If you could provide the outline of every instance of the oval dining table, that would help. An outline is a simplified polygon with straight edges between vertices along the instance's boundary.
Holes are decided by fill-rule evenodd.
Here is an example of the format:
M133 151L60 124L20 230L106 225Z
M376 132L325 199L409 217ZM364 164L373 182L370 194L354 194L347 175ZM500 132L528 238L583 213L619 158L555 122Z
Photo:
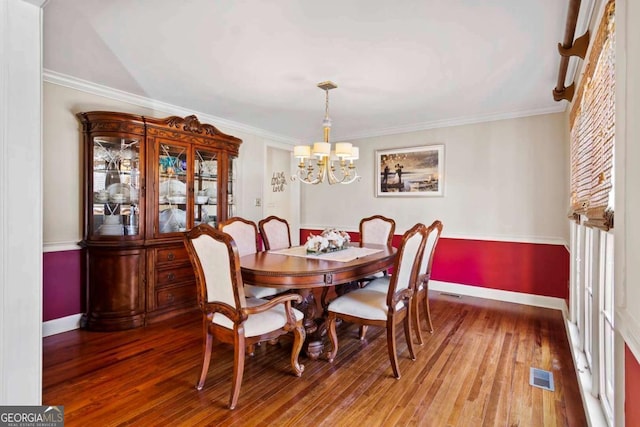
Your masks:
M277 251L265 251L240 257L242 279L245 284L282 289L293 290L302 295L304 301L297 306L305 315L304 323L307 334L304 349L309 358L316 359L323 353L325 329L324 318L316 315L317 311L316 302L313 289L322 288L322 302L324 307L324 300L328 291L332 286L353 283L382 271L386 271L393 266L396 254L396 248L384 245L366 244L361 247L372 249L379 251L346 262L323 259L322 256L306 257L282 254Z

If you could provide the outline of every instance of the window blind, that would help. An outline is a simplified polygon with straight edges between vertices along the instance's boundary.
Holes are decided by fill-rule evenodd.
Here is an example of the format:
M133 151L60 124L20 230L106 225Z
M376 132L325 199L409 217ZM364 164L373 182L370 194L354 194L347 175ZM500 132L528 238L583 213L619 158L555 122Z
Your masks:
M571 208L570 217L585 215L587 219L586 225L608 230L613 227L613 162L615 131L615 2L610 0L605 9L605 14L600 23L577 94L570 116L571 162L570 186L571 190Z

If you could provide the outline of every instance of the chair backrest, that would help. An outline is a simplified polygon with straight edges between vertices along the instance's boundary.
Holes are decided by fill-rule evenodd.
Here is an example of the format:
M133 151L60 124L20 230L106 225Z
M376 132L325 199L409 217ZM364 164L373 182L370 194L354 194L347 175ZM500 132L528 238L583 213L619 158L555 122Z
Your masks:
M276 250L291 247L290 228L288 222L284 219L274 216L270 216L259 221L258 225L264 244L266 250Z
M359 229L360 235L360 245L367 244L378 244L390 246L391 245L395 230L395 220L379 215L375 215L370 217L364 218L360 221Z
M242 256L255 253L259 251L258 238L258 230L256 225L253 221L246 220L240 217L232 217L218 224L218 228L225 233L229 234L234 240L238 250L239 256Z
M416 283L419 267L426 241L427 233L427 227L423 224L416 224L411 229L404 233L398 251L394 267L394 273L391 277L387 299L389 306L392 302L391 299L397 291L413 287Z
M242 283L238 250L231 236L206 224L200 224L186 233L184 239L185 245L196 274L196 282L199 306L204 310L206 303L219 302L229 305L237 310L244 306L245 298Z
M422 278L428 280L430 276L433 259L436 247L443 229L442 221L436 220L427 228L427 238L419 271L419 276L425 276Z

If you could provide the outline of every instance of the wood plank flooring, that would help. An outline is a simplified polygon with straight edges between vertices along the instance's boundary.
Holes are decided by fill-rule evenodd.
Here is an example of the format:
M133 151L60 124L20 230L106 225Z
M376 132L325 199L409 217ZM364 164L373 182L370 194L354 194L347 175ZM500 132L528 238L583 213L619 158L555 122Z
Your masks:
M434 333L423 332L424 346L415 346L417 361L410 361L401 327L397 336L402 379L394 380L388 358L384 329L370 327L365 341L358 341L358 326L344 323L338 329L340 347L334 363L301 357L306 369L300 379L291 374L289 362L290 340L283 338L279 345L262 344L253 357L247 357L243 382L237 408L230 412L226 407L230 394L233 352L229 345L216 345L204 389L198 392L194 387L201 369L201 324L199 315L186 315L144 328L110 333L77 330L43 338L43 403L49 405L65 405L65 426L226 426L279 425L316 426L587 426L561 313L557 311L469 297L456 298L431 292L430 296ZM555 392L529 386L530 366L553 371Z

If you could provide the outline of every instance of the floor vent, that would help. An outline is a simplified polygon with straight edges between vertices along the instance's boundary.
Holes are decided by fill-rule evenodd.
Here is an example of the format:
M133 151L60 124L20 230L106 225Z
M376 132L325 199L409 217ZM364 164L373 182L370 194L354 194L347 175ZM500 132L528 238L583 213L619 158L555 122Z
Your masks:
M459 298L461 298L461 295L451 293L441 292L440 291L440 295L452 297Z
M530 385L554 392L554 387L553 374L549 371L531 367L530 372Z

